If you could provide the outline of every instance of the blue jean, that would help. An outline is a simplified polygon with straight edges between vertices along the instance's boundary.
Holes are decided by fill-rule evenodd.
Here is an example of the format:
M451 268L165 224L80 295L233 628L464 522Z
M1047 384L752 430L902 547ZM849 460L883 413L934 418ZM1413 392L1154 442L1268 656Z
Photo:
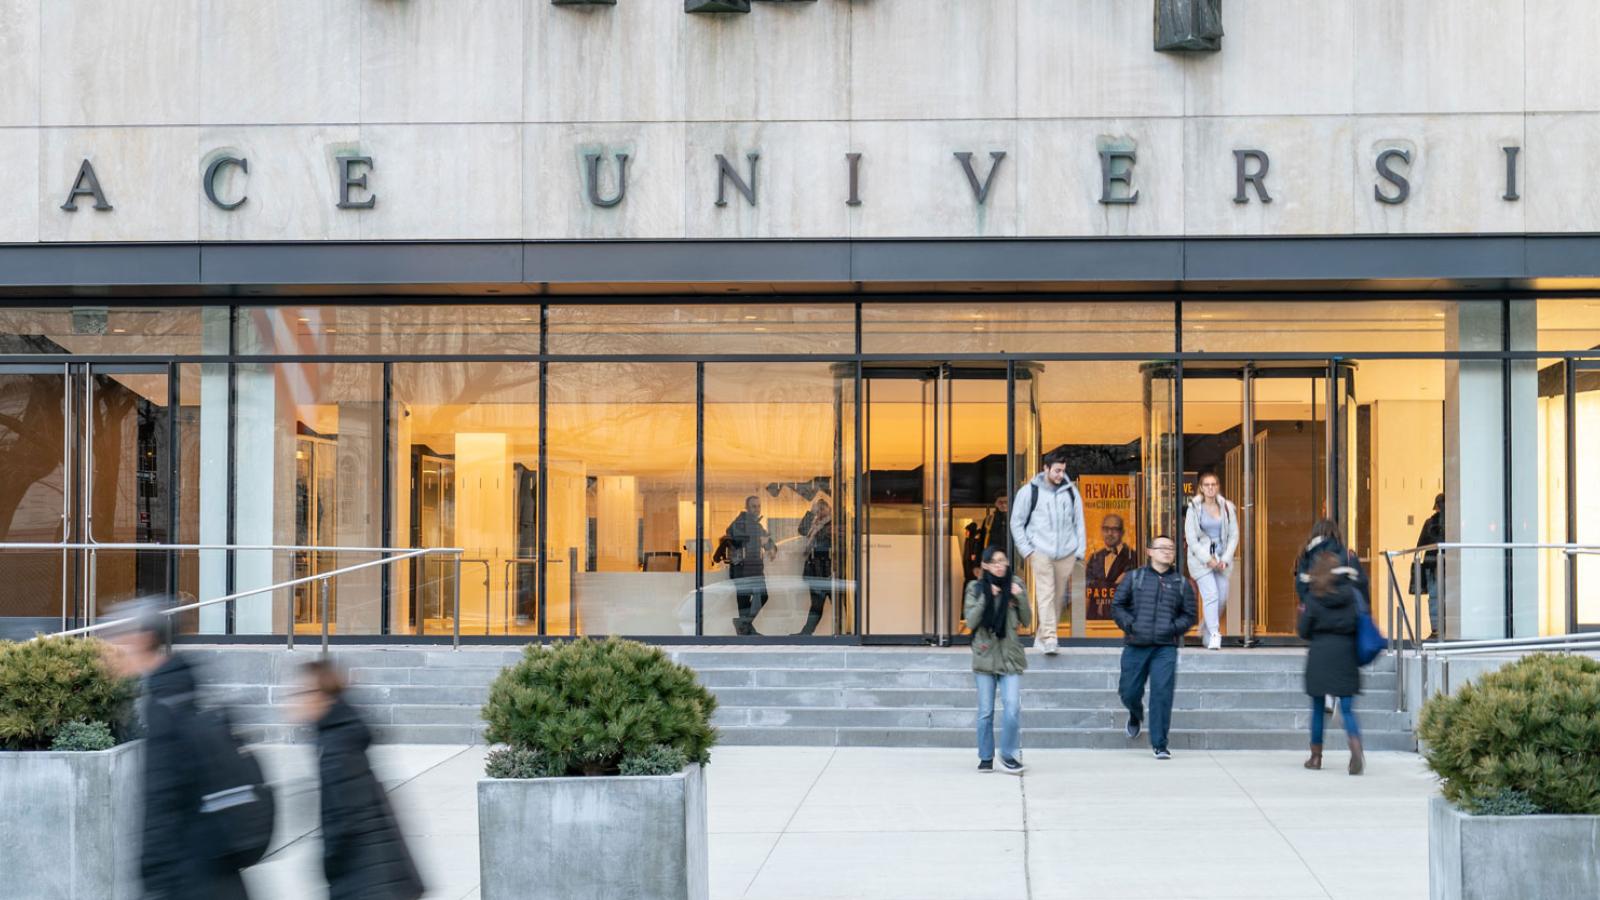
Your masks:
M995 750L993 725L996 688L998 687L1003 707L1000 750L1003 757L1015 759L1020 749L1020 688L1021 676L1017 674L996 675L985 673L974 673L978 695L977 738L980 760L993 760Z
M1324 741L1324 729L1325 709L1323 697L1314 695L1311 699L1311 745L1321 745ZM1360 729L1353 708L1353 696L1338 697L1338 704L1347 737L1360 738Z
M1150 710L1148 726L1151 747L1156 750L1166 750L1175 690L1175 681L1178 649L1173 644L1147 646L1125 646L1121 658L1121 674L1119 694L1132 719L1141 723L1145 720L1143 703L1146 681L1150 687Z

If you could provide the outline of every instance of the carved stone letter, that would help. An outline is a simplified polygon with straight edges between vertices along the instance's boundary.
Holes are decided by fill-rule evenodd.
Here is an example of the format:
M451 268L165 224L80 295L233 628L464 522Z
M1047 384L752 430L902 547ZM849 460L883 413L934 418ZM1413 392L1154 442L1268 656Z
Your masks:
M980 185L972 163L972 152L956 152L954 155L961 165L975 197L977 204L981 206L985 204L989 192L1002 161L1007 155L1005 151L991 151L990 155L992 162L988 173Z
M1262 203L1271 203L1272 199L1266 188L1264 180L1270 168L1270 160L1266 152L1261 150L1234 150L1236 165L1236 191L1234 202L1238 204L1245 204L1249 202L1246 192L1247 184L1254 187L1258 200ZM1252 172L1247 169L1247 162L1254 160L1257 168Z
M1393 170L1390 164L1392 160L1397 159L1408 166L1411 162L1410 151L1392 148L1379 153L1376 162L1378 175L1395 186L1396 192L1392 195L1385 195L1379 186L1374 186L1375 197L1378 202L1388 205L1401 205L1408 199L1411 186L1409 180L1403 175Z
M1136 151L1132 149L1124 150L1099 150L1102 172L1102 192L1099 203L1109 205L1135 205L1140 193L1132 188L1133 167L1136 163ZM1113 196L1113 183L1120 183L1130 191L1126 196ZM1119 171L1115 167L1118 160L1124 160L1128 165Z
M1218 51L1223 34L1221 0L1156 0L1154 48L1158 51Z
M616 154L618 170L617 190L612 198L602 198L599 189L599 169L602 157L598 154L586 154L587 192L588 200L592 205L603 208L615 207L626 197L629 154Z
M846 153L849 170L849 195L846 201L846 206L859 206L863 203L860 198L859 184L860 164L862 153Z
M735 188L751 206L756 206L756 176L759 153L748 153L747 158L750 168L750 178L748 184L722 154L715 154L718 167L718 180L715 206L722 207L727 205L725 189L730 178Z
M1522 147L1516 146L1508 146L1503 148L1506 158L1506 190L1502 198L1507 201L1516 201L1520 199L1518 188L1518 156Z
M208 165L203 180L203 187L206 198L214 205L221 209L229 211L236 209L245 203L249 197L242 194L238 200L231 202L223 202L216 193L216 179L221 169L231 165L239 167L243 173L248 174L248 160L227 155L214 160Z
M86 157L82 162L67 199L60 207L63 211L77 211L76 199L81 196L94 198L94 210L107 211L114 209L107 201L91 162Z
M350 198L352 188L367 190L367 174L354 175L351 170L358 165L365 166L368 170L375 168L370 157L357 156L353 157L339 157L338 162L340 177L340 193L337 208L344 209L370 209L375 207L376 195L372 194L364 200L353 202Z

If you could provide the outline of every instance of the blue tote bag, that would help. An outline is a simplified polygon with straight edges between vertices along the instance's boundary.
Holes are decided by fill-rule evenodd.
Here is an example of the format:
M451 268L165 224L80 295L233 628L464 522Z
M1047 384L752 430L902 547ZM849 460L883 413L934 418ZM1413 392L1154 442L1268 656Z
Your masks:
M1357 653L1358 663L1363 666L1370 664L1382 653L1388 642L1370 614L1364 597L1358 591L1359 607L1357 629Z

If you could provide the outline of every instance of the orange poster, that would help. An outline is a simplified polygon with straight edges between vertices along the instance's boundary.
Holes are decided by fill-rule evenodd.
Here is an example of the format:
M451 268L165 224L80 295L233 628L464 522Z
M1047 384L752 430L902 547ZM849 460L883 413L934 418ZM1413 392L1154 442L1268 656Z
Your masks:
M1085 533L1089 546L1086 557L1087 620L1111 621L1111 605L1117 581L1139 565L1134 509L1136 494L1135 474L1118 475L1081 475L1078 480L1085 510Z

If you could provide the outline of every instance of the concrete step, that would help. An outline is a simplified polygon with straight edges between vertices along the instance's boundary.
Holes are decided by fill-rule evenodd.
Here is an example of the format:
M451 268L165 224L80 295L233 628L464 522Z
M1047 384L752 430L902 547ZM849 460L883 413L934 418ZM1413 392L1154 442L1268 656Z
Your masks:
M727 743L914 746L969 746L972 739L975 700L970 652L964 648L866 647L668 647L669 654L693 668L720 701L715 721ZM481 743L481 709L502 669L522 656L520 648L336 647L335 659L346 668L351 684L347 696L371 722L376 741L404 743ZM1186 649L1180 653L1173 746L1196 749L1304 747L1311 709L1303 690L1304 651L1274 648L1214 652ZM1124 715L1116 693L1121 652L1119 647L1071 647L1053 658L1030 652L1024 684L1024 725L1028 746L1121 747ZM275 648L233 647L195 649L212 701L229 705L236 724L254 741L304 741L311 732L286 718L302 662L312 655ZM1414 747L1405 715L1393 713L1396 679L1392 659L1385 658L1363 672L1364 695L1357 705L1374 749Z

